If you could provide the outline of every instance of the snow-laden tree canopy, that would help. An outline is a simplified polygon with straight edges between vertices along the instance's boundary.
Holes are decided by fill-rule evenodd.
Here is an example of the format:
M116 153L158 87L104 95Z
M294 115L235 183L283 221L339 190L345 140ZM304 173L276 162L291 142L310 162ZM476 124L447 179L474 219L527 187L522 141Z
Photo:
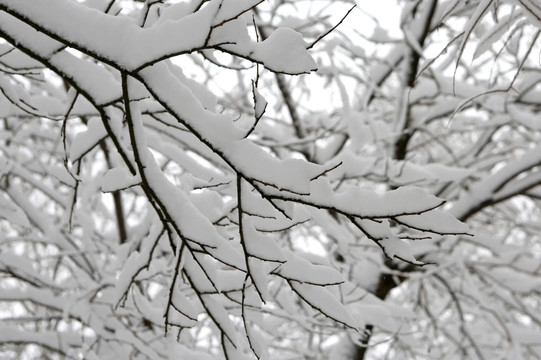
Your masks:
M541 10L535 1L406 1L393 4L397 24L387 30L359 1L336 1L191 0L187 1L53 0L0 0L0 355L7 358L261 359L466 358L541 358L541 249L539 245L541 164L538 41Z

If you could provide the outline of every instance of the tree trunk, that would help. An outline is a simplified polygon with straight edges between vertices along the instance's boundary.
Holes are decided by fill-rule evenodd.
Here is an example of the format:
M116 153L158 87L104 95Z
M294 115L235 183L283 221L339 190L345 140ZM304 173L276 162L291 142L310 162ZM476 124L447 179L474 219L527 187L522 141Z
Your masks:
M413 134L410 130L410 117L409 104L403 104L409 108L405 109L405 118L403 122L401 134L395 142L393 156L394 160L405 160L407 155L407 148ZM422 48L431 29L431 23L437 7L438 0L428 0L425 11L421 13L418 21L422 21L421 30L417 37L418 43ZM410 89L414 87L419 65L420 55L417 51L411 48L406 59L407 63L405 65L404 72L405 86ZM391 290L400 284L406 278L400 278L398 283L395 281L395 277L385 273L381 273L378 282L374 295L380 299L385 300ZM372 323L365 326L365 331L361 338L361 343L365 346L356 346L351 360L364 360L367 351L373 328ZM386 264L390 269L397 268L397 264L391 260L386 260ZM414 267L410 269L414 272Z

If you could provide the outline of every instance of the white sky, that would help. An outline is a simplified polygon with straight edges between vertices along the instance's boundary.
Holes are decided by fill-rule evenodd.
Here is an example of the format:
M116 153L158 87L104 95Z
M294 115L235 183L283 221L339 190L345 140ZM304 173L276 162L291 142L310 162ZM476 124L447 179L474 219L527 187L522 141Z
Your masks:
M397 0L357 0L356 3L360 13L364 13L372 15L379 23L382 28L386 29L394 36L400 36L400 31L399 27L400 21L400 10L401 6ZM374 21L369 21L365 26L361 23L354 24L358 26L366 27L368 34L372 31L374 25ZM369 17L365 15L363 19L368 19Z

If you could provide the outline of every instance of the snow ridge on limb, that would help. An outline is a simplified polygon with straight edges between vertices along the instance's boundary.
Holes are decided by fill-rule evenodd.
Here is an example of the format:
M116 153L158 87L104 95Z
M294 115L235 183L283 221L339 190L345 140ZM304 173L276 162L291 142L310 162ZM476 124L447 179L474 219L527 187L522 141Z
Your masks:
M55 0L38 4L31 0L14 1L4 0L0 4L0 9L15 17L54 39L79 50L108 64L126 71L132 71L144 68L159 61L178 55L208 48L220 49L262 64L272 71L294 74L306 73L316 69L315 63L308 53L299 33L289 29L278 29L273 38L261 43L251 42L246 31L246 26L225 26L224 24L243 22L238 16L247 10L241 7L240 13L235 16L230 11L239 8L233 1L214 0L194 13L147 28L140 28L133 19L122 17L114 17L69 0ZM275 53L275 49L281 49L278 57ZM250 2L252 7L260 2ZM190 36L177 36L190 33Z
M414 219L441 206L445 202L416 187L403 187L378 196L373 192L352 187L340 192L334 191L327 179L317 176L326 172L322 166L306 163L296 159L278 160L262 150L256 145L242 135L242 130L237 128L230 119L210 113L204 109L196 102L179 103L174 100L172 94L184 93L187 98L192 96L181 83L159 71L158 64L141 72L141 80L150 92L172 115L218 155L242 177L247 181L266 199L272 203L276 200L298 203L319 208L330 209L349 217L363 219L378 219L411 216L402 220ZM441 225L441 231L411 225L410 227L420 231L426 231L443 235L467 234L465 227L447 216L447 223ZM405 251L392 251L394 257L416 261ZM405 246L398 246L397 249L405 249ZM251 153L250 158L244 155Z

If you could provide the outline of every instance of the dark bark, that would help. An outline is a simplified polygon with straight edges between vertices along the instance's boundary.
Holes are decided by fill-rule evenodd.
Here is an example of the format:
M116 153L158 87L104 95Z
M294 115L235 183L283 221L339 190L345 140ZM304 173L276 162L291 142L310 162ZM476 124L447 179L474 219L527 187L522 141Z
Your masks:
M398 270L403 273L406 273L411 271L415 271L419 267L409 264L407 265L388 259L384 263L390 271L381 273L376 287L374 293L375 296L380 299L385 300L391 291L407 279L405 276L390 275L391 271ZM365 346L356 346L352 355L352 360L363 360L368 349L367 346L371 337L374 326L373 324L369 324L365 327L365 331L361 336L361 343Z
M380 275L377 287L374 295L380 299L385 299L392 289L400 284L396 282L394 277L389 274L384 274ZM365 328L365 332L361 336L361 343L365 346L355 346L354 351L352 355L352 360L362 360L365 356L368 349L367 346L371 336L373 328L373 324L368 324Z
M406 159L408 145L414 133L409 129L410 125L410 117L409 104L406 104L406 118L404 122L401 134L395 142L393 157L396 160L402 160ZM385 300L389 293L402 282L406 279L402 277L397 278L387 273L381 273L374 294L378 299ZM410 49L405 66L406 81L405 85L409 88L414 88L418 71L420 56L414 49ZM431 30L431 23L437 7L437 0L432 0L427 2L428 8L423 12L424 18L419 20L424 22L422 30L417 40L422 49L424 45L425 41ZM374 324L369 324L365 327L365 331L361 339L361 343L365 346L356 346L351 360L363 360L367 353L369 341L371 337ZM397 269L398 265L392 260L386 260L387 267L391 269ZM416 268L412 266L407 266L408 271L415 271Z

